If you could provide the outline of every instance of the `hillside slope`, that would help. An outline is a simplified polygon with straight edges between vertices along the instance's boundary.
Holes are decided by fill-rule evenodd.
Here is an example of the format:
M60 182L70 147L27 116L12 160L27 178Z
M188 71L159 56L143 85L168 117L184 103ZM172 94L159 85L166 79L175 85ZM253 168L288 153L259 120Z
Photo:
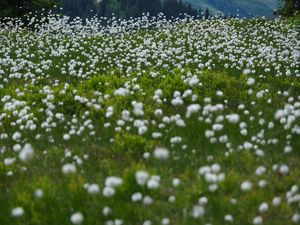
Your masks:
M191 3L193 7L198 8L200 8L199 7L203 9L208 8L214 13L220 11L224 13L236 15L249 17L256 16L265 16L269 17L272 16L273 12L274 9L278 8L279 4L277 0L249 0L251 1L245 0L186 0L186 2Z

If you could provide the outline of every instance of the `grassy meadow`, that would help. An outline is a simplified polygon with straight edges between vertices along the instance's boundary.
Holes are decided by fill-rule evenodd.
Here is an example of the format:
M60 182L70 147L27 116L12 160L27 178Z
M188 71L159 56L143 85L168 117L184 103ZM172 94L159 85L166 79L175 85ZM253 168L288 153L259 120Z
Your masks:
M51 16L36 25L34 30L26 28L17 20L0 24L0 225L65 225L69 224L142 225L214 225L227 224L246 225L251 224L284 225L300 223L300 114L300 30L298 24L291 25L286 20L236 19L195 20L188 18L171 22L160 16L156 18L140 18L127 21L111 20L104 27L101 20L93 18L84 22Z

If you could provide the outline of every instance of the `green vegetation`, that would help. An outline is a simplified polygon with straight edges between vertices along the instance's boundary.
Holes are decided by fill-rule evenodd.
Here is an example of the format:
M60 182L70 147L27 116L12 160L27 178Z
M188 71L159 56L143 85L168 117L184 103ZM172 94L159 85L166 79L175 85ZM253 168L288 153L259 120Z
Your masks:
M142 13L147 13L152 16L156 16L160 12L164 13L168 18L174 17L178 17L182 13L186 13L194 16L198 14L197 10L191 7L191 4L176 0L162 0L164 1L156 0L149 1L147 0L104 0L100 1L88 0L59 0L57 3L63 7L63 14L73 17L79 16L82 17L93 16L96 12L97 16L112 17L112 13L119 18L123 18L137 17L142 15Z
M297 12L298 14L300 10L300 0L285 0L282 2L284 2L283 6L279 9L277 13L286 17L295 16Z
M49 23L40 24L35 31L29 31L20 25L0 23L0 224L11 225L85 224L130 225L168 224L177 225L222 224L243 224L286 225L299 223L300 150L300 58L299 27L291 26L284 20L209 20L195 21L190 18L171 23L164 19L142 18L129 22L112 20L107 27L102 27L102 21L90 20L84 25L79 22L68 23L62 18L48 17Z
M0 18L3 17L17 17L15 18L21 17L28 13L34 13L43 9L49 9L54 6L53 1L49 0L1 0L0 5Z

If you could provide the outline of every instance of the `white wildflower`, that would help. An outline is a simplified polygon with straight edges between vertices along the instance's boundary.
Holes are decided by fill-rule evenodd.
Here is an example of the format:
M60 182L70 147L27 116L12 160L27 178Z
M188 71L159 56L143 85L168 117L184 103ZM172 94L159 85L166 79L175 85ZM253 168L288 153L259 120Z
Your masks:
M79 212L75 212L77 213L73 213L71 216L70 220L72 223L73 224L77 225L82 224L83 220L84 222L84 218L83 215Z
M11 215L14 217L19 217L23 216L24 212L24 209L21 207L15 207L17 208L13 208L11 212Z
M33 158L34 152L33 147L29 144L25 144L21 151L20 151L19 155L19 159L22 161L27 161Z
M76 172L76 168L74 164L69 164L71 163L63 165L62 170L63 174L67 175L68 174L72 174Z
M241 185L241 190L244 191L250 191L252 187L252 186L251 182L247 181L244 181Z
M169 150L165 148L160 147L156 147L154 151L154 156L156 159L165 160L169 158Z

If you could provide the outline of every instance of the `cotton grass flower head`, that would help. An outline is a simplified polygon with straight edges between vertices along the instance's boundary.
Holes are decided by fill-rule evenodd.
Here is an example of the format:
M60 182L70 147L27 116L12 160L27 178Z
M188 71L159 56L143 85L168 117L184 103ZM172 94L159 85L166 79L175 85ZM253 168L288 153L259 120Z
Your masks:
M281 198L279 197L274 197L272 201L272 205L275 206L279 206L281 203Z
M228 214L226 216L225 214L224 220L227 222L233 222L234 220L232 215Z
M141 171L136 171L135 176L135 177L137 184L141 185L145 185L150 176L148 172L140 170Z
M251 77L250 76L247 80L247 85L250 86L254 85L255 83L255 79Z
M204 196L202 198L201 196L198 200L198 202L200 206L204 206L208 204L208 198Z
M68 164L63 165L62 170L63 174L68 175L68 174L72 174L76 173L76 166L73 164L68 163Z
M181 180L178 178L174 178L172 181L172 186L176 188L177 187L181 184Z
M268 203L264 202L260 204L262 205L259 206L259 212L262 213L266 212L269 208L269 207Z
M89 186L88 184L87 191L88 193L94 195L94 194L98 194L100 191L99 185L97 184L90 184Z
M251 71L248 67L247 69L244 69L243 72L244 75L248 75L252 72Z
M152 222L149 220L145 220L142 225L152 225Z
M22 136L20 132L16 131L12 136L12 139L15 141L19 141Z
M17 208L13 208L11 212L11 215L14 217L20 217L24 215L24 209L21 207L15 207Z
M63 137L64 140L67 141L71 139L69 138L71 138L69 134L64 134Z
M289 173L289 167L286 165L284 164L280 166L279 169L280 174L285 175Z
M170 223L170 219L168 218L163 218L161 222L162 225L169 225Z
M293 223L296 223L294 224L299 223L300 219L300 214L299 213L295 213L294 215L293 213L292 219L291 219Z
M201 108L202 107L198 104L192 104L188 106L186 112L186 118L190 118L192 114L199 112L199 111Z
M107 177L105 180L105 186L110 187L117 187L122 185L123 183L123 182L122 178L114 176L109 176L111 177Z
M112 213L112 209L110 207L106 206L102 209L102 214L105 216L107 216L111 214Z
M254 225L259 225L263 223L263 218L260 216L258 216L254 218L252 222Z
M147 182L147 188L150 189L155 190L159 188L160 184L160 177L158 176L151 176L149 180Z
M131 199L133 202L137 202L142 200L143 198L143 197L142 193L138 192L134 193L133 193L131 197Z
M83 213L77 212L75 214L74 212L71 216L70 220L72 224L79 225L83 223L84 219L83 215L81 214Z
M15 144L13 147L13 151L16 152L17 152L21 151L22 147L20 144Z
M102 193L104 197L109 197L107 198L114 196L115 194L115 189L113 187L108 186L104 187L104 188Z
M260 166L256 169L256 173L255 171L256 175L261 176L266 172L266 168L264 166Z
M142 201L143 204L147 206L152 204L154 201L152 197L148 196L144 196L143 200Z
M119 89L115 90L114 95L119 96L126 96L130 94L130 90L126 88L117 88Z
M25 144L21 151L19 153L19 159L22 161L27 161L33 158L34 155L34 151L32 146L30 145L32 144Z
M243 182L242 182L241 186L241 190L245 192L250 191L252 188L252 183L249 181L245 181Z
M229 123L236 124L239 122L240 118L238 114L229 114L231 115L227 115L226 118L227 119Z
M201 206L197 205L196 204L193 208L192 214L193 218L199 218L203 217L205 213L205 209Z
M161 160L167 160L169 157L169 150L165 148L160 147L156 147L153 154L154 156L154 158Z
M198 85L199 83L199 79L196 77L198 76L194 76L190 79L189 79L188 83L190 87L194 87Z
M34 193L34 196L38 199L43 197L44 195L44 191L43 190L39 188L40 189L36 189Z

